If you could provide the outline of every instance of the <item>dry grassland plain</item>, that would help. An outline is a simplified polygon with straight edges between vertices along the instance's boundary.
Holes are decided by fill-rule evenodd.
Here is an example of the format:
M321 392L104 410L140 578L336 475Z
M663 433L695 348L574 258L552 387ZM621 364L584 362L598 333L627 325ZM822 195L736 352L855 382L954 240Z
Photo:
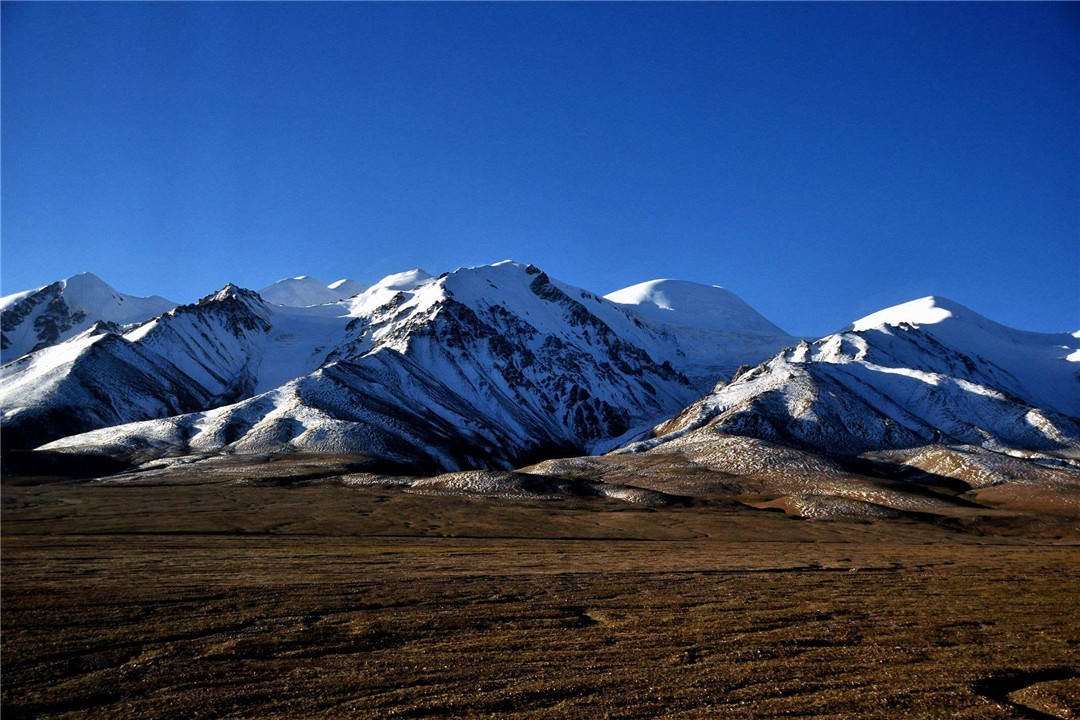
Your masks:
M1080 556L1076 523L991 513L963 524L896 519L867 522L808 521L727 501L649 508L603 500L523 501L414 494L390 488L359 488L313 482L286 487L218 481L166 486L83 483L6 484L3 488L3 717L31 717L684 718L803 717L1075 718L1080 700Z

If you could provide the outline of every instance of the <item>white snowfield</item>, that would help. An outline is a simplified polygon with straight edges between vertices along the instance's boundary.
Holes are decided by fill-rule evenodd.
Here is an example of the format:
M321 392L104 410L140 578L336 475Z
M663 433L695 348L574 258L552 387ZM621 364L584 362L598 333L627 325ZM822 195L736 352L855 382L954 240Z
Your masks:
M176 307L133 325L97 325L0 367L0 407L6 444L140 457L223 452L315 451L365 454L430 470L520 466L530 459L606 450L675 415L648 440L627 447L639 451L699 432L747 435L835 454L953 442L1010 452L1075 453L1080 447L1080 338L1075 334L1046 335L1008 329L944 299L926 298L876 313L813 343L796 341L724 288L672 280L652 280L603 297L552 279L534 266L506 261L433 276L418 269L392 275L344 299L316 303L298 295L288 304L230 285L190 305ZM308 277L280 286L350 292L347 281L331 289ZM755 366L728 384L731 372L743 365Z
M623 451L637 452L658 447L693 433L746 435L836 454L851 454L890 448L911 448L931 444L970 445L1012 454L1042 451L1080 458L1080 341L1074 333L1047 334L1019 331L997 324L954 302L938 297L926 297L869 315L840 332L809 343L802 341L728 383L719 383L714 391L656 430L655 437L628 445Z

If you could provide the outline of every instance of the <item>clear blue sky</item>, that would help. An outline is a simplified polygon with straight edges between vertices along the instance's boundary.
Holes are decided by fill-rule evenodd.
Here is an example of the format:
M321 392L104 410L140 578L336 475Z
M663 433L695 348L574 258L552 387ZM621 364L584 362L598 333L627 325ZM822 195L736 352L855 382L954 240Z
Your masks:
M4 294L90 269L123 291L189 301L230 281L255 289L289 274L368 281L417 265L435 272L508 258L534 262L562 280L603 292L659 276L726 285L787 330L803 334L825 333L880 307L936 292L1010 325L1037 330L1080 329L1080 4L621 4L3 4L2 8L2 277Z

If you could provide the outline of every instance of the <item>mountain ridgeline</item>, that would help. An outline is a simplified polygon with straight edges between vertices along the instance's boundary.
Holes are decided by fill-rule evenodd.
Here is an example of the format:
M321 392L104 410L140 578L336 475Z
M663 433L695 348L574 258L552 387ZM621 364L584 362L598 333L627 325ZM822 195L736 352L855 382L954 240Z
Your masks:
M0 299L4 335L0 393L4 447L101 454L133 461L192 454L310 452L366 455L415 471L516 467L544 458L607 452L650 453L715 437L741 436L835 457L944 444L970 446L1001 454L1080 458L1080 343L1077 334L1036 334L1005 328L945 299L927 298L876 313L813 343L788 336L727 289L673 280L654 280L603 296L559 282L536 267L508 261L432 276L418 269L389 276L369 287L347 279L326 285L306 276L280 281L258 293L230 285L189 305L123 295L86 274Z

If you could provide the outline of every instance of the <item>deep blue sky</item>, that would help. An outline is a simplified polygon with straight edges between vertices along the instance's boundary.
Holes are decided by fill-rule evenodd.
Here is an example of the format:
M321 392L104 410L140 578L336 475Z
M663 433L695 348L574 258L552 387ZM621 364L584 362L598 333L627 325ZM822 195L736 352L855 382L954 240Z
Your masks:
M5 294L90 269L125 292L191 300L230 281L255 289L288 274L367 281L417 265L434 272L511 257L538 264L560 279L601 292L660 276L726 285L790 332L819 335L885 305L936 292L1010 325L1037 330L1080 329L1080 5L992 4L621 4L19 4L2 6L2 281Z

